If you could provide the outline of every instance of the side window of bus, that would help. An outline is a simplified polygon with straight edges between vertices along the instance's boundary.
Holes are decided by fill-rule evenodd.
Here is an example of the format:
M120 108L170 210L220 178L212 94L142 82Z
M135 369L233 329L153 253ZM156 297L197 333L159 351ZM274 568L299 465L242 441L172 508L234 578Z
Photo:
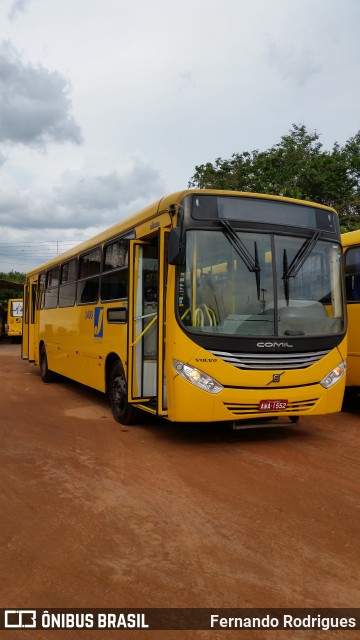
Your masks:
M347 250L345 254L345 272L346 294L347 302L360 302L360 245Z
M47 272L46 280L45 297L44 307L48 309L57 307L58 301L58 289L59 281L60 267L58 266Z
M99 293L99 283L101 259L101 249L99 247L81 256L79 260L79 278L77 288L77 303L83 304L93 302L97 302Z
M39 281L37 293L37 300L36 305L37 309L43 309L44 307L45 296L46 272L42 272L39 277Z
M129 240L125 239L120 239L105 246L104 251L104 255L103 270L101 280L101 301L124 299L128 297L128 266L129 244Z
M60 282L59 293L59 307L63 307L72 306L75 304L76 286L77 272L77 259L72 259L61 266Z

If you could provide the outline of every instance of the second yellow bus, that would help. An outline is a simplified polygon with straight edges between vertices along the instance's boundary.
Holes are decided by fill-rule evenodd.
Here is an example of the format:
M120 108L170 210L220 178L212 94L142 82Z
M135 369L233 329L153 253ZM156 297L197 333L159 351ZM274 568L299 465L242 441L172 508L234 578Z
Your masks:
M346 379L347 392L355 394L359 391L360 387L360 230L355 231L342 234L342 243L344 250L345 276L345 283L347 307L348 319L348 359Z
M5 326L5 335L9 337L21 337L22 335L23 304L23 298L14 298L8 300L7 310L7 314Z

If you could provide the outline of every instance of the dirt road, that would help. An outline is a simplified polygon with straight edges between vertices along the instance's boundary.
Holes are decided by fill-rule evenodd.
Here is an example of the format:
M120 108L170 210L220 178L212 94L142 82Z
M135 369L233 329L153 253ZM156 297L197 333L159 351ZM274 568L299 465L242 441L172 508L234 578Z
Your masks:
M135 427L122 427L113 421L105 397L68 380L44 386L38 368L20 360L20 345L0 344L0 396L1 438L0 459L1 567L0 607L348 607L359 607L360 439L360 404L355 402L338 415L302 419L298 427L232 432L219 425L178 425L157 421ZM204 638L235 637L230 631L219 634L200 632L133 632L129 635L107 632L111 638ZM35 636L32 631L2 632L2 638L104 638L106 633L87 632L50 632ZM250 632L241 638L277 638L276 633ZM291 637L299 639L320 637L297 631ZM331 638L350 638L354 635L342 631L331 634ZM290 635L279 631L279 638L286 640Z

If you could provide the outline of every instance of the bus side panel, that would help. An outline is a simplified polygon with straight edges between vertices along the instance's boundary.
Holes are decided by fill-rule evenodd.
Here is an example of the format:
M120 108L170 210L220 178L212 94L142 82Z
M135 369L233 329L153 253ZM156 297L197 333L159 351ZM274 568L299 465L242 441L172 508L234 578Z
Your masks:
M106 358L110 353L119 358L125 367L126 361L126 325L119 323L107 323L107 308L120 306L115 303L108 305L100 303L95 305L89 305L43 310L41 311L40 340L46 347L49 368L55 372L103 392L106 390Z
M347 299L348 329L348 349L347 362L346 387L360 387L360 333L359 329L360 325L360 230L354 231L342 234L341 238L344 250L345 276L345 291Z
M348 311L348 354L347 363L346 386L360 386L360 304L354 303L348 305L347 309Z
M40 343L45 343L49 369L59 374L99 390L103 390L103 371L101 355L101 350L94 345L92 338L94 310L89 307L71 307L42 310L40 328Z

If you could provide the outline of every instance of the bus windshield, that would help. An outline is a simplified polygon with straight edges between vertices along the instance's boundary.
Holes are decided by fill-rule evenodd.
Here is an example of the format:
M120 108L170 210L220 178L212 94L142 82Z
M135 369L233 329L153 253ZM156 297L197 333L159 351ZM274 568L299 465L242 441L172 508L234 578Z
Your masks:
M318 233L309 238L254 232L237 232L232 226L219 230L189 230L186 234L186 260L179 273L179 284L178 311L182 325L190 331L198 333L211 333L241 336L318 336L338 334L344 332L344 306L341 283L341 247L332 241L319 240Z
M12 317L15 317L22 318L23 314L23 301L21 300L12 300L11 303L10 313Z

